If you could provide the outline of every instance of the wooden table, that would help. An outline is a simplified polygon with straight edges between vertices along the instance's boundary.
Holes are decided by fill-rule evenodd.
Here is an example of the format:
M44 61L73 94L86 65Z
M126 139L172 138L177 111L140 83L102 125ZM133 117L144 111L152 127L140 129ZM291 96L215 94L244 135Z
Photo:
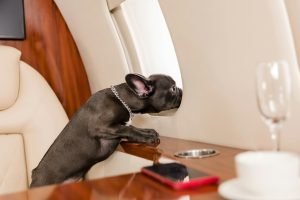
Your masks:
M129 174L102 179L85 181L77 183L47 186L29 190L22 192L0 196L0 200L35 200L52 199L56 200L67 199L83 200L110 199L177 199L186 200L190 199L211 200L215 200L224 199L217 194L218 185L212 185L190 190L180 191L175 191L138 172L137 173ZM243 151L244 150L215 145L178 139L163 137L161 137L161 142L158 148L160 149L163 156L177 160L189 166L203 171L207 173L219 176L222 182L235 177L234 158L235 155ZM174 152L190 149L198 149L200 148L212 148L217 150L221 153L217 156L200 159L187 159L177 158L173 156ZM153 158L153 148L149 148L144 146L126 144L122 144L119 150L147 158Z

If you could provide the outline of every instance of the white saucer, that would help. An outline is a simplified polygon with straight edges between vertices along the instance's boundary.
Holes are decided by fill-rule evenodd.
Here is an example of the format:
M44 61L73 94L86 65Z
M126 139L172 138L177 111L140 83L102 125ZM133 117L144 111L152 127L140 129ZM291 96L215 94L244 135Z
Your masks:
M297 188L299 188L295 191L291 191L287 194L281 196L269 194L271 195L262 197L258 196L255 194L250 193L242 188L240 187L238 179L236 178L237 179L232 179L225 182L220 185L218 189L219 194L223 197L227 199L236 200L300 200L300 178L297 184Z

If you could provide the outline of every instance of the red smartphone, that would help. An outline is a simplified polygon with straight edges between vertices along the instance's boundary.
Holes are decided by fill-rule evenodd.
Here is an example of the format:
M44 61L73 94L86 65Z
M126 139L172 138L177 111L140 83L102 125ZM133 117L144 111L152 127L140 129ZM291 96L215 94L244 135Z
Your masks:
M217 184L219 181L219 177L206 174L206 173L187 167L184 165L179 163L173 162L174 163L155 164L152 166L148 166L141 168L141 172L152 177L166 185L169 186L174 189L178 190L198 187L210 184Z

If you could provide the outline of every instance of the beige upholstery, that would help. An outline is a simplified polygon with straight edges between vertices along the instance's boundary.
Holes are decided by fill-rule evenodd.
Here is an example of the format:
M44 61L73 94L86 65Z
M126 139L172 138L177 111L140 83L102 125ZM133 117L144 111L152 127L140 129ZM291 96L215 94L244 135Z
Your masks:
M211 0L160 0L160 4L167 22L177 54L182 75L184 92L183 103L174 116L161 117L135 118L135 123L141 126L156 128L160 134L175 137L195 140L230 146L254 149L269 149L271 145L268 131L259 114L256 104L254 86L254 79L255 69L258 62L276 59L286 59L290 64L293 78L293 88L292 111L291 116L285 124L282 136L282 149L287 150L300 151L299 143L300 139L300 81L297 55L295 49L299 49L299 26L297 28L299 4L297 0L229 0L225 1ZM87 2L79 0L55 0L63 15L75 39L84 62L93 92L117 81L121 82L128 66L124 60L126 50L122 51L121 41L116 32L105 0L92 0ZM77 14L80 7L80 15Z
M38 163L56 137L60 132L68 121L66 113L52 90L43 77L31 67L20 60L21 53L17 50L13 48L5 46L0 46L0 92L1 90L0 102L2 109L0 109L0 193L7 193L26 189L31 179L31 170L36 167Z
M0 68L1 72L6 72L4 73L0 73L0 92L1 96L0 101L0 110L3 110L9 107L13 104L14 104L18 95L19 85L19 61L21 53L16 51L14 48L10 47L4 47L0 46Z
M42 76L31 67L20 60L20 52L13 48L5 46L0 46L0 73L2 78L0 82L5 83L3 79L13 79L19 82L19 84L10 83L10 85L1 85L0 87L12 87L16 94L16 100L12 99L4 98L4 96L0 96L0 102L10 102L5 104L7 108L0 111L0 194L14 192L27 189L28 185L31 180L31 170L36 167L38 163L49 147L68 121L66 114L56 96ZM87 178L98 178L130 172L139 171L140 167L146 165L151 165L150 161L120 152L116 152L109 159L94 166L87 176ZM14 67L16 74L13 74L9 69ZM126 166L119 167L123 162L127 162ZM12 94L7 88L3 88L7 91L7 94ZM170 161L162 158L161 162L168 162ZM10 72L5 77L6 71Z

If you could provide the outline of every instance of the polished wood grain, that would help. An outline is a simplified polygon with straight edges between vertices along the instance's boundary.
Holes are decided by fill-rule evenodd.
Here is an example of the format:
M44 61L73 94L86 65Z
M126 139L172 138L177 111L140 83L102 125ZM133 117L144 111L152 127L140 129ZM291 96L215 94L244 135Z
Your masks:
M22 51L22 60L29 64L42 74L55 92L66 111L69 117L73 115L76 110L84 103L91 94L87 76L82 61L77 48L68 28L63 18L54 2L51 0L24 0L25 16L26 36L26 40L0 40L0 44L5 45L12 46Z
M117 199L121 200L126 199L160 200L161 199L170 200L189 197L190 199L213 200L217 200L222 199L216 191L217 185L212 185L190 190L178 191L173 190L140 173L135 174L129 174L113 177L77 183L42 187L38 189L34 189L14 194L0 196L0 200L41 200L45 199L50 200L96 200L102 199L104 200Z
M127 142L121 142L120 147L118 150L133 155L150 160L151 160L155 163L158 162L159 158L162 156L163 152L163 150L162 150L156 146L151 146L143 144Z
M119 150L124 152L151 160L155 159L157 154L178 161L196 169L220 176L220 178L224 180L232 178L236 176L234 172L234 157L239 153L246 150L234 148L227 147L192 141L180 139L161 136L160 139L160 144L156 147L139 144L124 142L121 143ZM179 151L189 150L194 149L209 149L211 148L216 150L220 153L218 155L211 157L199 159L188 159L175 157L174 154Z
M44 199L55 200L72 199L76 200L117 199L141 199L145 200L170 199L179 199L184 200L188 199L195 200L220 200L224 199L218 194L218 185L212 185L181 191L175 191L166 186L143 174L138 172L136 173L128 174L100 179L68 184L47 186L13 194L0 196L0 200L37 200ZM198 142L165 137L161 137L161 143L156 148L143 145L131 144L122 144L122 146L132 147L137 150L138 149L147 153L151 152L155 154L157 152L161 153L162 156L177 160L189 166L220 177L221 182L235 177L234 156L244 150ZM173 154L178 151L189 149L196 149L198 148L212 148L220 151L220 154L216 156L202 159L183 159L174 157ZM146 157L152 160L151 153Z

